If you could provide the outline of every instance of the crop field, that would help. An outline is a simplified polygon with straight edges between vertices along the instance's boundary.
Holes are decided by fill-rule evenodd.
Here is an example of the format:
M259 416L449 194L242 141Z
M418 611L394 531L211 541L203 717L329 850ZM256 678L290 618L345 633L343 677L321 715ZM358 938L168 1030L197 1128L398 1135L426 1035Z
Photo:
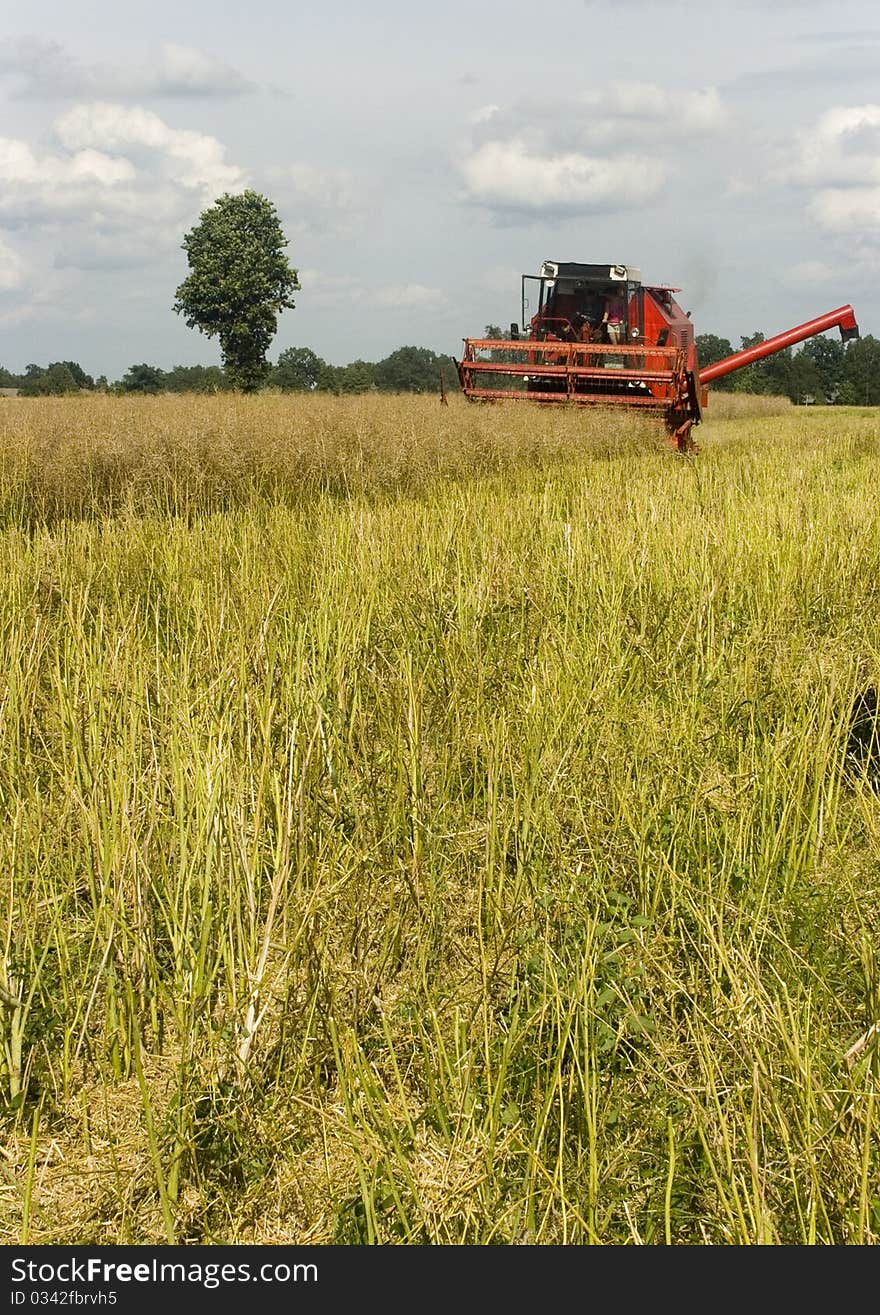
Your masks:
M471 407L458 397L289 397L0 399L0 643L0 1243L866 1244L880 1240L880 656L880 412L713 396L696 457L680 457L639 417L523 406Z

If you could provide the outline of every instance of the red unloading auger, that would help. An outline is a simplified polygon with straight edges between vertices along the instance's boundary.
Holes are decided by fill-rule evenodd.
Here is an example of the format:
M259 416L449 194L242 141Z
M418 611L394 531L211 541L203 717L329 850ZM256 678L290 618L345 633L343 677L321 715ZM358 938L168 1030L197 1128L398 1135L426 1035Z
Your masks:
M698 368L700 385L706 385L715 379L723 377L750 364L838 326L844 341L859 337L859 330L852 307L848 304L734 354L710 365Z

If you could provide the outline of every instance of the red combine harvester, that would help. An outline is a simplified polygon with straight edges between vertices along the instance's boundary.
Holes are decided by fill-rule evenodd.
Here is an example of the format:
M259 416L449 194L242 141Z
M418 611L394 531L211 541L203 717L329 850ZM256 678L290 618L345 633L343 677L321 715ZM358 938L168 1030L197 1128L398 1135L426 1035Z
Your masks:
M836 326L844 340L860 336L853 309L848 304L701 369L697 360L693 325L674 297L677 288L642 284L640 270L624 265L598 265L545 261L539 274L522 276L522 321L511 324L509 339L464 339L464 354L457 366L462 390L469 399L490 401L508 399L548 403L570 402L589 405L621 405L661 414L671 442L682 452L695 449L690 430L700 421L709 382Z

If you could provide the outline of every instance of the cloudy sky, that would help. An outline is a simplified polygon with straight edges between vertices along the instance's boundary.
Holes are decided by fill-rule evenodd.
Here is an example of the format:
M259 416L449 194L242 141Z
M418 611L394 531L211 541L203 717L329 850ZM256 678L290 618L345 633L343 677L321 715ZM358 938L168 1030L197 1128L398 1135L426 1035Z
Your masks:
M187 272L181 238L217 195L250 186L272 198L278 209L302 285L296 308L283 313L273 351L306 344L332 363L378 358L408 342L458 354L464 336L519 317L520 276L548 259L637 264L646 281L676 285L699 330L738 339L758 328L769 334L851 301L864 331L880 335L880 12L870 0L577 0L444 3L260 0L234 7L155 0L146 8L119 0L34 0L0 8L0 364L17 371L33 360L77 359L88 372L118 378L131 363L217 362L218 348L172 312L175 288Z

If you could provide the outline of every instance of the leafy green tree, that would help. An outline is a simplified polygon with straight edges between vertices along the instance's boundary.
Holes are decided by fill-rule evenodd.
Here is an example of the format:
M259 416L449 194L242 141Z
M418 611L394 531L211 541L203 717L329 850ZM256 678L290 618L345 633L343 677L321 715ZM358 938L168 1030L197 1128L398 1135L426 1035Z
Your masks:
M283 250L287 245L274 205L266 198L249 189L238 196L226 193L201 214L198 224L186 235L183 243L191 273L176 290L175 311L184 315L186 324L219 339L224 366L233 385L248 393L256 390L270 374L267 351L275 335L279 311L294 307L292 293L300 288L297 271L291 267Z
M223 369L215 365L210 366L198 365L189 366L177 365L165 374L162 386L165 391L176 393L189 393L212 394L229 390L231 385Z
M803 365L809 362L815 367L816 388L805 390L821 396L823 402L830 403L836 401L844 378L844 367L846 355L846 346L841 340L824 335L820 335L806 341L798 353L795 359L803 358Z
M442 371L447 391L457 391L460 387L460 381L457 366L453 357L444 355L440 357Z
M792 379L793 356L791 348L785 348L756 363L758 376L761 381L760 391L777 396L788 396L795 400Z
M375 365L375 382L380 391L401 392L435 393L439 391L440 383L441 358L430 349L404 345Z
M66 363L50 363L47 372L48 391L50 395L63 395L80 392L80 386L71 370Z
M764 377L760 369L760 363L755 363L742 367L730 375L730 391L758 394L767 392ZM757 345L765 341L765 335L759 331L751 335L741 337L741 348L736 350L744 350Z
M82 388L92 390L95 386L95 382L93 378L85 372L77 362L71 361L66 361L58 363L68 369L78 388ZM50 372L53 367L50 363L49 369Z
M332 387L332 371L325 361L307 347L292 347L283 351L279 356L277 365L272 374L272 382L284 391L313 391L326 389Z
M47 390L46 379L46 368L30 362L25 368L24 374L20 379L20 391L23 396L37 396L46 395Z
M851 341L846 348L843 377L839 399L843 403L862 406L871 406L880 405L880 342L870 334L858 340Z
M157 394L165 390L165 373L161 368L144 363L131 366L120 382L120 390L125 393L150 394Z
M0 388L17 388L21 381L20 376L15 375L0 365Z
M336 392L343 393L361 393L373 390L376 386L374 364L359 359L346 366L333 368L333 385Z
M715 363L733 354L734 350L729 340L714 334L707 333L696 335L695 340L698 361L701 366L707 366Z
M789 396L792 390L791 378L792 358L791 348L787 348L732 372L729 377L731 391L766 395ZM741 337L741 351L762 344L766 340L764 334L759 331L751 335Z
M793 355L789 373L789 398L796 404L804 404L811 400L820 404L829 400L825 390L822 374L813 356L802 350Z
M522 360L521 352L503 349L491 349L490 354L490 360L502 363L515 363ZM508 340L510 335L497 325L487 324L484 328L483 338L493 340Z
M44 368L35 364L28 365L20 385L20 393L25 396L59 396L79 392L79 386L66 363L53 363Z
M696 335L695 342L698 363L700 367L708 366L726 358L734 353L734 349L729 340L714 334L707 333ZM712 382L711 386L712 390L731 391L733 384L733 376L724 376Z

